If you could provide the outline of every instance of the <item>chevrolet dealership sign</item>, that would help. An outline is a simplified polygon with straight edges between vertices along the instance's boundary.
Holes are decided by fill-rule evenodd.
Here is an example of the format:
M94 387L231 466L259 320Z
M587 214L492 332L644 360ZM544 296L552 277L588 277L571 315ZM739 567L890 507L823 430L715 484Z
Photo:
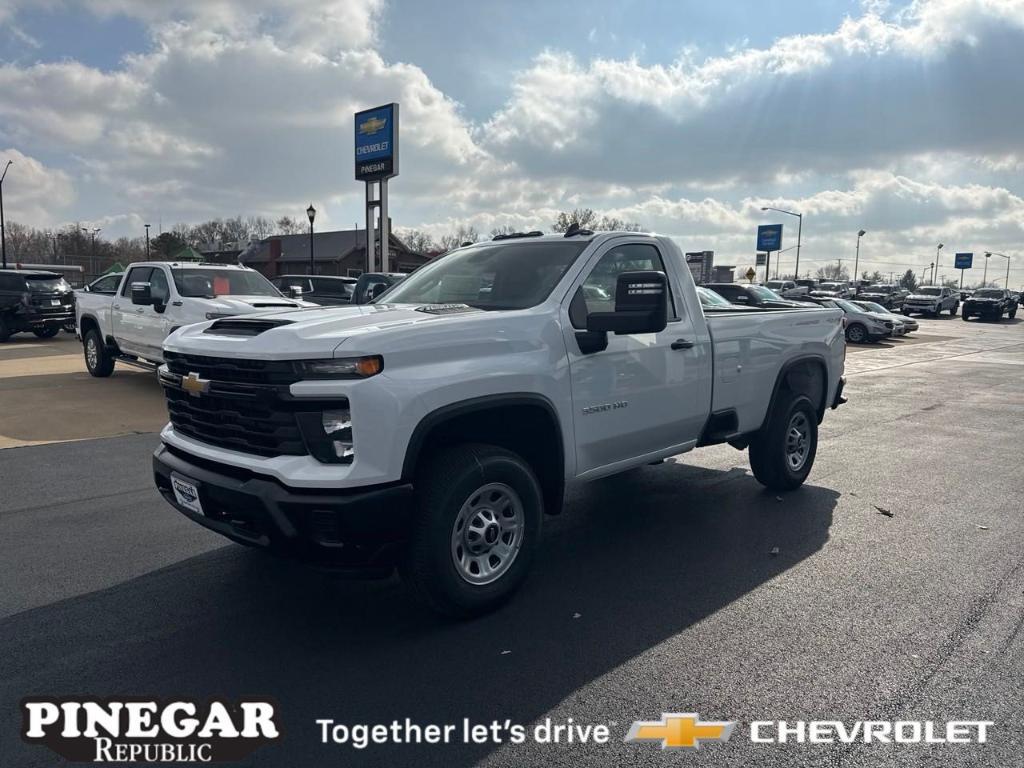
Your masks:
M396 102L383 106L355 113L355 179L361 181L374 181L388 178L398 175L398 130L399 106Z

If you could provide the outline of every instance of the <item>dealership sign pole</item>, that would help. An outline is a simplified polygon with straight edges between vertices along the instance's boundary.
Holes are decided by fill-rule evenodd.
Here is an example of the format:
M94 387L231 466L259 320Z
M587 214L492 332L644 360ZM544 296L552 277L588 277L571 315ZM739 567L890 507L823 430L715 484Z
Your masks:
M355 113L354 149L355 153L355 180L366 182L365 205L367 244L367 271L372 272L376 267L375 208L379 208L380 232L380 268L384 273L392 270L389 259L388 179L399 174L399 106L396 102ZM378 188L378 196L374 196L375 184Z
M955 253L955 267L961 271L960 285L960 289L963 289L964 270L972 268L973 256L973 252Z

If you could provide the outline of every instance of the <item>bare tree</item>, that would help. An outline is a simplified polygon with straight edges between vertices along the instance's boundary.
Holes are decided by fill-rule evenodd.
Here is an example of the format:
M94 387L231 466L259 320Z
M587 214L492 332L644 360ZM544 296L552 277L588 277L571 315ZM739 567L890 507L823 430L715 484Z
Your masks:
M301 234L306 230L306 226L288 215L280 217L276 223L276 231L274 234L284 235L295 234Z
M249 217L246 221L248 232L248 237L253 239L262 240L273 234L274 228L274 223L264 216L258 215Z
M851 277L848 269L838 264L833 264L829 263L824 266L817 269L815 276L819 281L848 281Z
M409 248L414 252L424 254L430 253L439 250L439 245L428 234L420 230L409 228L404 228L396 231L396 236Z
M446 252L458 247L467 242L474 243L480 240L480 236L476 229L470 225L460 225L457 230L442 237L439 242L441 249Z
M576 224L582 229L587 229L595 231L629 231L633 232L642 231L643 227L638 223L626 221L618 218L600 214L589 208L581 208L570 211L560 212L552 226L553 232L565 232L572 224Z
M492 238L498 236L512 234L517 231L514 226L506 224L498 227L492 228L490 235Z

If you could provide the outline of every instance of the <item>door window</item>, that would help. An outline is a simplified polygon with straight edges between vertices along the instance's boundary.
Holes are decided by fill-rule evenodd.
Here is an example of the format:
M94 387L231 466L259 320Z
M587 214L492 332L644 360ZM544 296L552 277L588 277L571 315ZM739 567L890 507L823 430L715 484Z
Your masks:
M154 302L159 302L166 305L169 301L169 285L165 274L163 270L159 268L154 268L150 277L151 293Z
M585 305L587 315L592 312L611 312L615 310L615 299L618 276L624 272L643 271L666 271L660 254L654 246L649 244L627 244L614 247L601 257L577 292L570 308L574 328L586 328L586 317L578 309ZM670 316L675 319L674 303L669 285Z
M135 267L130 270L128 274L128 279L126 280L121 292L121 296L131 297L131 285L134 283L142 283L149 282L150 276L153 270L153 267Z

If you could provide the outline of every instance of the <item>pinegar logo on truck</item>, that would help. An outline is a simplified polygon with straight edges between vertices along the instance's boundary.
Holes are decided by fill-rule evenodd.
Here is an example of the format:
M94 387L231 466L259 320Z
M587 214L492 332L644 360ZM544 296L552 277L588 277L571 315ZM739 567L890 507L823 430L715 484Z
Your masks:
M27 743L45 745L70 762L156 763L223 762L243 760L260 747L281 738L281 730L275 721L276 706L268 700L231 702L212 700L203 703L181 699L158 700L150 698L95 699L70 697L56 698L39 697L22 699L22 739Z

